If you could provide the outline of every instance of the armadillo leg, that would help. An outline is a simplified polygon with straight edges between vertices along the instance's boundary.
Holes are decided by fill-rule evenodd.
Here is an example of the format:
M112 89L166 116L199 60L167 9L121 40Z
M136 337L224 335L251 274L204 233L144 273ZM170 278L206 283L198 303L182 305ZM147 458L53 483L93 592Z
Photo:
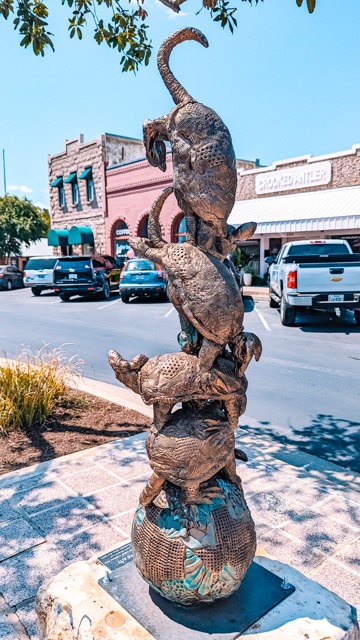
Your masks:
M231 429L235 430L238 424L239 415L239 404L238 400L236 396L232 396L224 400L224 404L227 417Z
M148 506L157 496L160 492L165 482L166 481L155 473L154 472L140 495L139 501L142 506Z
M215 360L222 351L222 346L211 341L204 337L202 344L198 357L198 363L199 371L202 373L208 372L211 368Z
M200 488L199 484L193 484L182 488L181 494L182 500L184 504L200 504L204 501L200 493Z
M237 474L236 471L236 467L235 456L232 454L229 458L227 462L227 463L223 469L223 471L230 481L234 483L242 492L242 483L240 478Z
M168 420L172 410L173 404L166 404L162 402L160 403L154 403L153 407L154 415L154 426L156 431L160 431L162 427L166 424Z

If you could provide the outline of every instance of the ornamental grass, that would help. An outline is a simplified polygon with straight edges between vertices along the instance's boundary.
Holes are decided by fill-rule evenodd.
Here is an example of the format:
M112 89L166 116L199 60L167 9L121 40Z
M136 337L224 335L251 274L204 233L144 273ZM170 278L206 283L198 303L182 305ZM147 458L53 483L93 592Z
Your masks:
M0 363L0 435L5 435L17 428L28 430L35 424L43 425L55 407L66 396L69 382L80 374L80 367L82 363L76 356L69 358L62 347L51 349L46 344L36 352L27 349L23 349L16 360L5 358Z

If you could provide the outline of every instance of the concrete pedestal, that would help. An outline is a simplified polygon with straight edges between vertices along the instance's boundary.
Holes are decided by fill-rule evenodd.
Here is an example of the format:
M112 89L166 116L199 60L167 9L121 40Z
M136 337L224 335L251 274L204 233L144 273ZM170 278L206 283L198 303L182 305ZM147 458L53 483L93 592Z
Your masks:
M106 569L98 560L94 559L87 562L78 562L69 566L39 590L36 606L39 620L41 640L56 640L60 637L64 640L154 640L152 636L136 622L137 621L99 586L98 580L104 576ZM265 557L256 556L256 562L295 585L296 591L256 623L239 638L250 640L360 640L360 635L355 609L340 598L285 564ZM177 637L168 640L179 640Z

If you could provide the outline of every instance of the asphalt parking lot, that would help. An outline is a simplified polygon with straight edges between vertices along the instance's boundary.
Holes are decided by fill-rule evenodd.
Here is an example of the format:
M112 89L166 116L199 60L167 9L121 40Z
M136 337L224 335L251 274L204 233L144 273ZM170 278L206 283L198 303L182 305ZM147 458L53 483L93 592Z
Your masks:
M250 297L245 302L245 330L255 332L263 342L263 354L260 362L252 362L247 372L249 382L248 403L244 428L262 432L282 441L297 445L308 452L360 472L360 383L360 331L351 312L339 319L313 313L301 313L295 327L283 327L280 322L278 310L270 309L266 300L254 303ZM170 302L160 302L135 298L126 305L115 295L107 302L93 298L86 300L76 298L66 303L50 292L35 298L28 289L0 292L0 350L13 358L24 345L37 350L45 342L54 346L64 345L69 356L77 354L85 361L84 374L89 377L114 383L114 376L107 362L107 351L113 347L128 359L141 352L149 356L178 350L176 337L179 330L177 314Z

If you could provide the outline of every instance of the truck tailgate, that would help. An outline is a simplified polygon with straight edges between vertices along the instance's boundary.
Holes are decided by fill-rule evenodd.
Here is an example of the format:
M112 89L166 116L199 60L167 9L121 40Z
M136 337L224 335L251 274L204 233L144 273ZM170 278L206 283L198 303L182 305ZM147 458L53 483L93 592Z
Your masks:
M329 263L313 264L315 263L303 263L297 265L298 276L297 277L297 290L299 294L312 293L328 293L335 294L338 292L360 292L360 262L338 262L334 263L329 261Z

